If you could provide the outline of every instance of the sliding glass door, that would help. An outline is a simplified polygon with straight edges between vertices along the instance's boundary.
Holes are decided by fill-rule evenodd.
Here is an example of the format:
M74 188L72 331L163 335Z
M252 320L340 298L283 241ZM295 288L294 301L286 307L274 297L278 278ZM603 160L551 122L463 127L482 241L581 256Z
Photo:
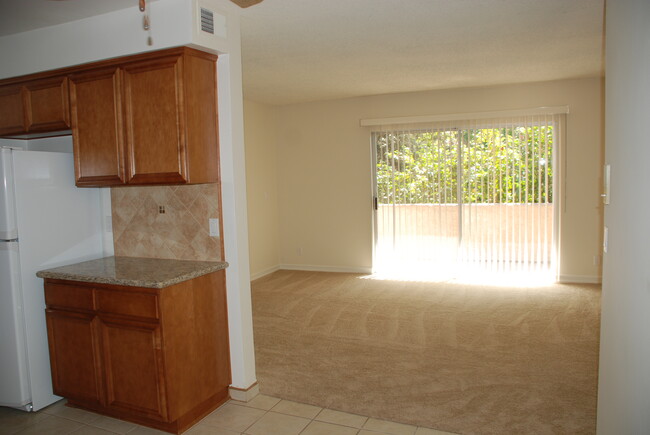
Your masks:
M380 269L397 263L441 265L457 258L460 238L459 227L458 186L459 182L458 147L458 130L397 130L375 133L377 201L376 210L376 259Z
M526 272L555 273L554 163L559 136L559 117L545 115L512 119L467 121L446 125L405 128L388 127L372 133L375 162L375 269L397 266L456 274L483 272Z

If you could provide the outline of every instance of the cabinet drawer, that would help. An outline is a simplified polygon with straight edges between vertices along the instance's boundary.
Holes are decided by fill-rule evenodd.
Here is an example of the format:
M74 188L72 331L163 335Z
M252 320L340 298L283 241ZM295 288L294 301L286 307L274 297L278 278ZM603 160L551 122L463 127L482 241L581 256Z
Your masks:
M157 295L122 291L96 289L96 298L97 310L104 313L130 316L143 318L158 319L159 317L157 299Z
M45 300L47 305L52 308L57 308L92 311L94 308L92 288L88 287L74 286L58 284L45 283Z

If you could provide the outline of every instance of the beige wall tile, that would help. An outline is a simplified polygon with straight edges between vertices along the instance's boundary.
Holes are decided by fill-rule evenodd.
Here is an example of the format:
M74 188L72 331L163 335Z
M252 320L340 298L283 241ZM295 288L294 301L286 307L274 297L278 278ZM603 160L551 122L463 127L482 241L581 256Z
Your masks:
M122 256L138 256L154 258L165 258L185 260L218 261L223 259L222 245L220 237L210 237L209 232L208 219L222 217L219 208L219 197L220 193L218 184L181 186L140 186L111 188L112 218L115 255ZM165 214L159 213L159 206L165 206Z

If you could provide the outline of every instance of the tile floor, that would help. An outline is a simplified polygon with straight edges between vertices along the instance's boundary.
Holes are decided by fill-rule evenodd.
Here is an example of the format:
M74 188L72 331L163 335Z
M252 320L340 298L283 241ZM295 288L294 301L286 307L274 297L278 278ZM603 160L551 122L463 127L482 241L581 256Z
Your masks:
M231 400L210 414L185 433L189 435L361 435L451 435L445 432L366 417L275 398L263 395L259 395L248 403ZM63 400L35 413L27 413L7 408L0 407L0 435L112 435L117 434L140 435L158 435L166 433L130 423L65 406Z

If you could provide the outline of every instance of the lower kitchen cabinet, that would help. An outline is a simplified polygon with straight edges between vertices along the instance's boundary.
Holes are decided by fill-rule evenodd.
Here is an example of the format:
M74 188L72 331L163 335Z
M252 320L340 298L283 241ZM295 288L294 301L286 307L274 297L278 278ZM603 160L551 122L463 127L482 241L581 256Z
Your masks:
M60 395L73 400L77 400L97 406L102 403L101 366L98 342L98 319L91 314L53 310L46 313L52 372L53 389Z
M46 312L54 393L69 399L67 404L174 433L180 433L227 400L230 374L225 284L225 272L221 270L163 288L150 288L45 279Z
M147 416L154 419L166 419L166 411L164 388L165 374L162 366L161 335L159 326L145 323L137 324L118 321L102 321L101 326L101 336L106 380L107 406L117 411L131 412Z

